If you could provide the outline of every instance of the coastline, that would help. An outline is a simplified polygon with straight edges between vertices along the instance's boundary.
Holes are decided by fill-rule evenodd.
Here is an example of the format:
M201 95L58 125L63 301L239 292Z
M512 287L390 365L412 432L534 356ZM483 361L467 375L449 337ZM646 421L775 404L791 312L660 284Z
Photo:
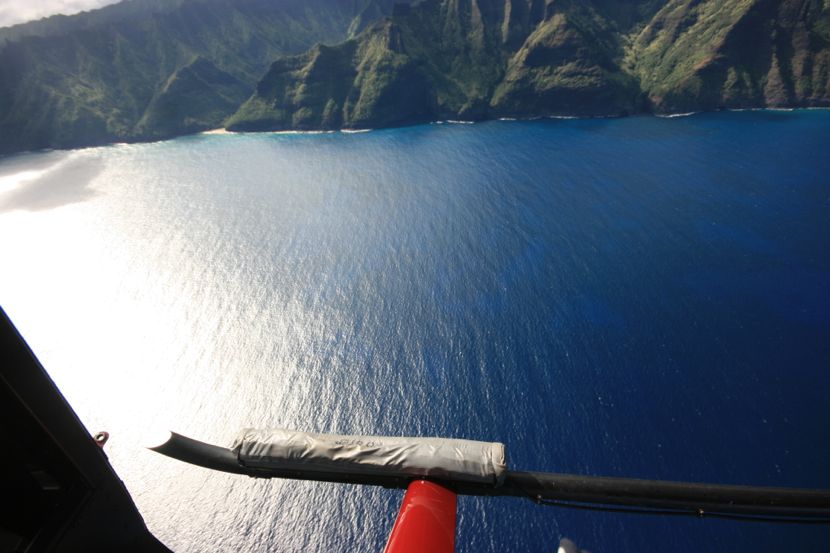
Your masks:
M546 120L557 120L561 121L603 119L620 119L630 117L651 117L670 120L708 114L739 112L771 112L792 113L804 111L830 111L830 106L800 106L796 107L759 107L731 108L670 113L645 112L622 115L588 116L568 115L547 115L527 117L512 117L508 116L470 120L460 120L450 119L414 122L407 124L382 126L369 128L309 129L305 130L293 129L250 131L234 131L223 127L160 138L139 137L108 142L100 141L83 144L50 147L38 149L11 151L0 154L0 161L20 155L56 151L70 151L101 147L127 146L133 144L144 144L164 141L187 137L210 136L223 136L253 134L296 135L343 134L364 134L372 131L422 125L469 125L488 122L522 122Z

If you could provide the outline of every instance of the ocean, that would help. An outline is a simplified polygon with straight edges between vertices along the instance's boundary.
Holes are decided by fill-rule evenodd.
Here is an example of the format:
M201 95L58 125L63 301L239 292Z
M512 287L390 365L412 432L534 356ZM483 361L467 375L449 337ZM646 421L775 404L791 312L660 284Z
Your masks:
M701 114L669 119L646 117L593 120L496 121L472 125L436 124L349 134L205 134L163 142L24 154L0 159L0 302L90 431L110 431L106 451L153 533L176 552L297 551L381 551L403 492L343 485L251 479L189 466L143 449L147 428L167 429L224 446L244 427L276 426L319 432L456 437L504 442L511 469L772 486L830 487L830 110ZM521 499L464 497L459 500L457 552L555 552L562 536L593 553L827 551L830 528L563 510Z

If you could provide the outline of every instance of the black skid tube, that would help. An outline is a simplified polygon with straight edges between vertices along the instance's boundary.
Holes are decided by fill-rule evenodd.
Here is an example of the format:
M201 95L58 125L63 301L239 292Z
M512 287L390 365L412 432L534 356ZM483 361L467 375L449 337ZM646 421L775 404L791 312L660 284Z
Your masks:
M703 516L707 513L729 513L746 515L818 518L830 520L830 490L744 486L572 475L567 474L510 471L507 476L503 488L508 492L504 495L529 496L536 499L603 505L620 505L632 507L686 511Z
M538 472L508 471L503 483L498 486L486 484L440 480L434 480L462 495L489 496L517 496L542 501L556 501L587 505L609 505L675 511L681 513L704 515L714 513L759 516L787 517L830 522L830 490L742 486L586 476ZM232 449L207 444L172 432L170 438L163 444L149 449L173 458L210 469L262 478L280 478L378 486L405 489L414 477L407 475L398 476L359 474L298 469L294 470L253 468L242 465Z

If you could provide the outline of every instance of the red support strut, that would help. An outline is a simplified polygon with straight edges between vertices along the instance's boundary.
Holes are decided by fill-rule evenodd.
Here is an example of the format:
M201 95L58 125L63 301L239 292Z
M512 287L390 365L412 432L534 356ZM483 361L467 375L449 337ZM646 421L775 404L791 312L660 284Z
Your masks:
M443 486L424 480L418 480L411 483L408 487L393 528L383 553L453 553L454 547L456 520L456 494Z

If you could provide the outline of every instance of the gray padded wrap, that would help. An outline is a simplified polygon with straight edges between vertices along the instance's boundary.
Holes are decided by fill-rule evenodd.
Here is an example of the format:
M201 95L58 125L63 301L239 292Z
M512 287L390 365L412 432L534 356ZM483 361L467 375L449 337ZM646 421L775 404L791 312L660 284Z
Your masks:
M340 435L307 433L280 429L244 429L232 447L242 465L253 468L263 468L409 477L427 477L497 485L502 482L506 471L505 445L497 443L453 439Z

